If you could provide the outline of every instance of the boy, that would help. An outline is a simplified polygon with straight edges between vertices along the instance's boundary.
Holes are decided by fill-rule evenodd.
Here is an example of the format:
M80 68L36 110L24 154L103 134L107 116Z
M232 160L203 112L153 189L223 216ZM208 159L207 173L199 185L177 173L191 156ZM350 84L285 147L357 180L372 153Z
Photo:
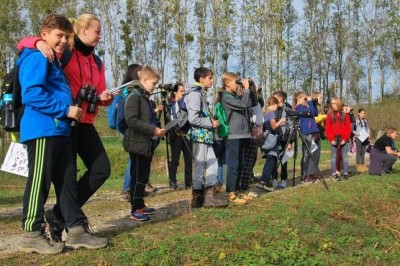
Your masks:
M128 127L123 139L124 149L129 153L132 164L130 169L131 177L130 192L131 210L130 219L138 221L145 221L150 220L149 215L154 213L155 209L151 208L147 208L144 202L145 187L149 180L153 150L152 141L152 137L163 137L167 132L163 129L157 127L157 118L153 107L149 99L149 97L154 90L159 80L160 76L153 68L146 67L138 72L139 82L129 86L130 94L126 100L124 111L124 116Z
M199 67L194 73L195 84L188 92L184 99L188 112L188 120L191 125L188 135L193 143L194 168L192 198L192 208L205 207L227 207L228 204L226 200L218 199L216 196L217 173L218 167L217 160L213 149L214 135L214 129L218 128L219 121L212 119L209 110L205 95L203 95L203 91L207 91L213 84L213 74L210 69L203 67Z
M72 104L71 91L63 73L58 58L51 64L38 50L25 49L18 60L19 72L19 78L22 90L22 102L25 107L21 123L21 142L26 144L28 152L28 161L29 173L23 197L23 212L22 225L25 232L25 237L20 246L20 250L26 252L35 252L43 254L56 254L61 252L65 246L63 242L54 243L45 236L44 205L48 197L51 181L54 185L57 195L60 199L62 213L66 220L66 224L69 228L69 232L66 245L75 248L82 246L89 248L97 248L99 244L104 247L107 241L103 239L98 239L84 231L83 222L86 218L81 210L78 202L76 168L72 153L70 135L71 118L79 121L82 117L82 110ZM57 55L61 55L68 46L72 26L68 19L60 15L52 14L43 19L40 36L52 49Z
M249 89L250 86L248 78L241 81L244 89L241 96L238 96L238 91L239 85L237 81L239 77L236 73L227 72L222 75L222 83L225 90L222 95L221 102L227 117L227 121L229 126L229 130L227 142L226 161L227 167L226 188L226 192L228 192L228 201L237 204L244 204L248 198L240 198L236 193L239 189L238 184L240 183L241 171L243 167L244 141L251 138L251 133L249 112L248 108L252 107L252 102L256 102L255 95Z

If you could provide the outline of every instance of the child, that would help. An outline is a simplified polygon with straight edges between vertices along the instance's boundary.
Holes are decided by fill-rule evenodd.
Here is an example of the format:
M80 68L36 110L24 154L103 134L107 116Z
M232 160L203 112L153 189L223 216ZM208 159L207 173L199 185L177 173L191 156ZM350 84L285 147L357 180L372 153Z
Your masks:
M271 192L275 189L272 184L272 178L275 172L276 165L277 161L278 151L278 143L276 142L274 146L271 150L267 151L263 150L266 160L263 169L261 180L257 185L257 187L265 190ZM264 127L265 131L268 131L268 134L276 135L278 128L286 122L286 118L282 117L279 121L276 121L276 110L277 112L279 102L277 98L272 96L267 99L267 104L265 108L266 114L264 118Z
M219 121L212 119L205 96L203 92L207 91L213 84L213 73L210 69L203 67L199 67L194 73L195 84L192 88L188 90L184 100L188 113L188 120L191 125L188 135L193 143L194 171L193 177L192 204L192 208L205 207L227 207L227 200L220 199L216 197L216 192L218 164L213 148L214 138L214 129L218 128Z
M19 78L22 90L22 100L25 107L21 123L21 142L27 145L28 153L28 162L29 172L23 198L23 210L22 227L26 233L19 250L26 252L35 252L43 254L53 254L60 253L64 247L64 242L54 243L45 236L44 205L48 197L51 181L54 185L57 195L60 199L62 213L69 231L66 244L72 248L83 246L89 248L105 247L108 239L101 239L90 235L84 230L82 222L86 218L80 209L76 187L77 181L75 164L72 152L70 137L70 118L80 121L84 115L80 108L73 105L70 88L62 71L58 57L52 64L37 50L25 49L17 62L19 69ZM72 24L62 15L52 14L43 19L40 36L59 57L69 45L69 37L72 31ZM80 235L75 234L79 231Z
M131 182L130 186L131 208L131 213L130 218L139 221L145 221L150 220L149 215L154 213L155 209L146 207L144 200L145 187L149 180L153 149L152 146L152 137L161 137L165 136L166 130L157 127L157 118L151 103L149 97L154 90L159 80L159 74L153 68L145 67L138 73L139 79L139 83L129 88L131 92L126 100L124 112L124 116L128 127L123 139L124 149L129 153L131 161Z
M236 73L227 72L222 75L222 84L225 90L222 95L221 102L227 117L227 121L229 128L227 141L226 160L227 167L226 188L226 192L228 192L228 201L237 204L243 204L247 202L244 198L240 198L235 192L239 189L236 183L239 183L244 159L243 157L244 153L244 140L250 139L251 135L250 120L248 108L252 107L252 96L256 102L255 95L249 89L249 79L243 79L242 82L244 90L241 96L237 96L237 92L239 87L237 81L239 77Z
M348 179L348 172L349 168L347 156L347 152L348 148L347 141L349 140L351 132L351 128L350 117L346 113L342 111L342 103L340 97L332 97L330 103L329 110L327 114L325 129L326 133L326 137L331 144L331 150L332 154L331 159L331 174L337 182L341 180L337 167L338 163L337 162L338 158L341 158L343 167L343 177L345 180Z
M286 153L282 150L286 148L290 151L292 147L293 135L289 141L290 129L286 123L279 127L278 144L278 150L281 155L279 156L283 157L284 153ZM278 99L278 107L275 113L276 119L279 121L282 117L286 118L287 116L286 109L292 109L292 106L286 102L287 95L284 91L280 90L275 92L271 95ZM286 181L288 176L287 169L287 162L281 164L281 180L277 186L279 188L285 189L287 184ZM279 169L275 168L274 181L278 179L278 170Z
M318 171L317 167L318 167L320 156L321 143L318 128L316 123L314 117L318 115L318 111L316 106L312 98L307 96L304 92L297 92L294 96L293 108L299 113L300 121L300 131L303 136L304 140L302 144L302 181L306 183L309 182L315 182L312 180L312 176L317 177ZM313 145L316 148L312 149ZM310 155L309 150L311 153Z
M366 148L369 143L369 139L370 131L366 117L365 119L365 114L366 112L364 108L360 108L358 111L358 116L355 121L355 124L353 128L353 133L355 137L354 141L356 146L356 154L357 172L366 172L369 168L365 166L364 161L365 156ZM364 139L361 135L361 132L362 133L368 136ZM362 141L360 139L361 137Z

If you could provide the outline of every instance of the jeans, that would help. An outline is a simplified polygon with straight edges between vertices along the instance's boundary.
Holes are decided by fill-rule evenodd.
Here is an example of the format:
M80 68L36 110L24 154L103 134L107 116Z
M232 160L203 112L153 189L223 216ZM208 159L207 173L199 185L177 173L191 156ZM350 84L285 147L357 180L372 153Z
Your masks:
M226 192L233 192L237 190L237 182L241 173L242 168L243 164L243 149L244 139L227 139L226 160L227 167L226 188Z
M266 159L263 169L261 179L262 182L271 182L271 180L275 171L275 169L277 162L277 157L273 155L268 155L267 154Z
M123 187L123 192L129 192L130 190L131 176L130 172L131 164L132 162L130 158L128 158L128 163L126 168L124 180Z
M368 142L366 141L364 145L358 138L355 138L356 148L356 164L364 164L364 160L366 151L367 144Z
M340 154L342 159L343 169L343 173L346 174L348 173L349 168L348 157L347 159L348 146L346 142L344 145L340 145ZM331 159L331 173L332 175L336 173L337 167L337 163L338 151L339 145L331 145L331 154L332 152Z

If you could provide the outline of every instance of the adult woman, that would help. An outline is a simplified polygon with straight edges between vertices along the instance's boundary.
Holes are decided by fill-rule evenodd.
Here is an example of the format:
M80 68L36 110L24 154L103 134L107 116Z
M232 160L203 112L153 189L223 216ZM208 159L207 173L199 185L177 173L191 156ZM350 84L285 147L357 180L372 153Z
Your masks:
M180 154L182 150L183 153L185 166L184 177L185 188L191 188L192 184L192 145L190 141L186 139L186 133L188 132L183 132L176 128L172 128L172 129L168 131L171 151L171 160L169 166L169 182L170 188L174 189L178 188L176 176L178 165L179 167ZM179 111L183 104L182 100L185 89L183 83L177 83L171 93L168 105L168 110L167 110L170 115L171 119L178 119Z
M111 103L112 97L106 90L105 72L103 63L100 70L97 63L99 59L94 53L94 49L101 38L101 29L100 20L92 14L83 14L76 19L70 19L73 24L74 34L70 44L70 50L63 53L70 53L70 56L63 67L71 89L73 98L77 104L81 102L81 107L83 111L83 116L79 123L75 122L72 128L71 133L73 152L75 159L79 155L87 169L79 180L77 185L78 191L78 198L80 206L83 206L92 195L97 191L110 175L110 162L99 135L94 126L94 121L97 114L99 105L107 106ZM45 215L51 229L52 237L61 239L61 235L63 226L62 218L58 202L57 202L53 209L46 210ZM54 60L54 54L49 46L37 37L30 37L22 40L19 44L19 48L24 47L33 48L37 47L49 60ZM98 101L90 100L89 95L97 97Z
M326 136L328 140L331 144L331 173L335 180L339 181L341 179L338 172L337 166L337 162L338 158L342 157L343 171L343 178L348 180L348 175L349 165L347 155L348 148L347 141L349 140L351 132L351 124L349 115L342 111L342 103L340 97L332 97L327 115L326 123L325 128Z
M397 131L395 128L389 127L386 131L384 136L383 136L377 140L371 150L370 157L369 175L376 175L389 174L391 173L393 164L397 161L398 157L400 157L400 152L396 149L394 141L397 137Z
M356 154L357 172L364 172L368 170L364 163L364 159L367 145L369 144L369 141L370 131L367 119L365 118L365 114L366 112L364 108L360 108L358 111L358 116L355 121L355 124L353 128L354 139L356 147Z
M300 119L300 131L303 136L304 140L302 144L302 162L301 166L302 170L302 182L313 182L312 177L318 175L318 167L320 156L321 143L320 140L319 131L316 123L314 117L318 115L318 111L316 106L312 98L307 96L304 92L297 92L294 96L293 108L298 112Z

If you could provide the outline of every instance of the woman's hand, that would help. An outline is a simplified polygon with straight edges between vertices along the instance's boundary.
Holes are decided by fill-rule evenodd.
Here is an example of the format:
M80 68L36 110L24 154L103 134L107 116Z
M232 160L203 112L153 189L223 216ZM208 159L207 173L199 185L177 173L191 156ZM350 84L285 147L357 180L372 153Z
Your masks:
M113 98L112 94L111 94L106 90L104 90L100 95L100 100L103 101L107 101L112 99Z
M54 52L50 46L44 41L43 40L39 40L36 44L36 48L47 58L48 58L49 62L53 62L55 58L54 57Z

